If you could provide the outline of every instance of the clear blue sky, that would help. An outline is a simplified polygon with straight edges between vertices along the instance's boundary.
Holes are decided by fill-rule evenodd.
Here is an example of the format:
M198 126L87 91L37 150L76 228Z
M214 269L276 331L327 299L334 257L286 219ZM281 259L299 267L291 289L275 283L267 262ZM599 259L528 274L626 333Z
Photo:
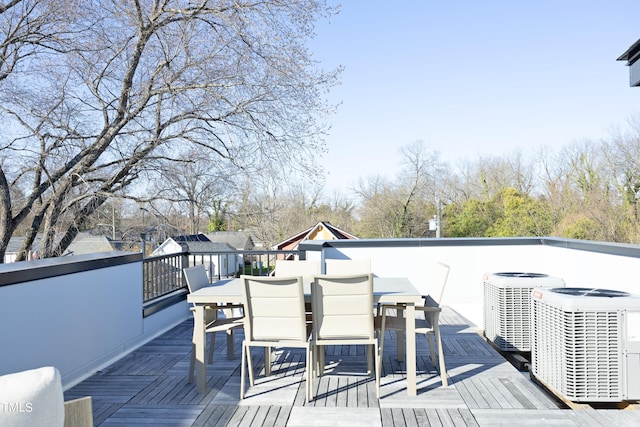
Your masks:
M455 164L459 159L471 160L479 155L503 155L519 149L527 153L539 146L561 147L577 141L606 139L613 127L626 128L628 118L640 114L640 88L629 88L629 70L625 63L616 59L640 37L640 0L508 0L496 1L400 0L395 2L376 0L344 0L339 14L320 24L310 49L326 69L341 65L345 67L341 85L330 92L329 101L343 103L331 118L332 128L326 140L329 151L322 162L328 172L327 189L347 192L359 179L378 174L392 176L399 161L398 148L421 139L440 154L442 160Z

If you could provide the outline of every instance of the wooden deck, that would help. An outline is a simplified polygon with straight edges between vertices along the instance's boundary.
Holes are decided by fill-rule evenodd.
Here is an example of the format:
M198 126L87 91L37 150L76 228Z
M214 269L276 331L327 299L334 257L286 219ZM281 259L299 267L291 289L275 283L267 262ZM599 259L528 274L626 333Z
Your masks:
M611 409L569 409L535 384L526 373L518 371L492 348L483 338L452 310L445 308L442 318L443 342L450 386L443 388L438 374L430 362L426 337L418 336L418 396L407 397L402 365L395 358L395 333L386 336L380 400L375 398L374 379L366 375L366 364L363 348L352 346L328 347L326 375L314 381L315 400L305 405L302 379L305 361L303 350L277 350L272 377L259 376L254 387L249 387L247 398L239 400L240 377L239 370L241 332L236 338L236 360L227 361L225 337L218 335L214 363L208 367L208 393L199 395L187 380L191 345L192 321L185 322L66 392L65 400L92 395L95 425L214 426L498 426L506 425L609 426L640 426L640 411ZM253 353L256 370L264 368L260 350Z

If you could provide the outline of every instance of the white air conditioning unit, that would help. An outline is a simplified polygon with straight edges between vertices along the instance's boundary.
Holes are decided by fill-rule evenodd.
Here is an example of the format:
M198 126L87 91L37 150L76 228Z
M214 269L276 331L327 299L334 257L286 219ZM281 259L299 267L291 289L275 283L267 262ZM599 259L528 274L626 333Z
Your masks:
M613 290L585 288L542 289L532 291L532 376L557 395L574 402L613 402L634 401L640 399L640 296Z
M484 327L485 337L490 341L500 350L504 351L527 352L531 351L531 335L530 331L531 311L531 293L535 287L565 287L564 280L560 278L538 273L510 272L502 272L483 275L484 299Z

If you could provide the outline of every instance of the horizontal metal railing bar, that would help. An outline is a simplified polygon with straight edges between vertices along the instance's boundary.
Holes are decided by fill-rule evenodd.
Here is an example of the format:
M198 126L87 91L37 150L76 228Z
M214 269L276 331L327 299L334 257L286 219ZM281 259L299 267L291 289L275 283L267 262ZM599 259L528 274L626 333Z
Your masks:
M223 278L236 276L240 274L252 274L256 275L269 274L273 269L276 259L298 256L299 250L230 250L226 251L196 251L161 255L145 258L143 268L143 304L148 304L165 296L187 288L182 269L200 264L205 264L211 281L219 280Z

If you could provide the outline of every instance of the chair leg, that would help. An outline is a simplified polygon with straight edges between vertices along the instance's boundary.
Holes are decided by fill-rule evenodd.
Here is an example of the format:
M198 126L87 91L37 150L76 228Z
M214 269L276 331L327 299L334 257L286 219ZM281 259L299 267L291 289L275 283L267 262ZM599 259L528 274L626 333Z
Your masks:
M405 331L403 330L396 330L397 349L397 353L396 355L398 362L403 362L405 359Z
M436 357L434 348L436 343L433 342L432 332L428 332L430 333L427 333L427 338L430 351L430 355L431 361L435 368L436 364Z
M252 360L251 351L251 347L247 346L246 354L247 356L247 367L249 374L250 385L253 386L254 384L254 373Z
M227 338L227 359L229 360L233 360L235 356L234 353L234 343L235 345L234 338L234 331L233 329L229 329L226 334Z
M313 348L312 352L313 352L312 356L311 367L312 371L312 375L314 379L319 376L318 375L318 367L317 369L318 361L318 355L319 347L314 345Z
M193 384L194 380L195 358L195 344L192 343L191 355L190 358L189 377L188 382Z
M381 350L378 344L374 344L376 352L375 359L375 370L376 392L376 398L380 399L380 374Z
M244 343L243 342L241 353L241 368L240 389L240 399L243 399L245 395L245 365L246 347Z
M306 379L305 390L306 394L305 399L305 403L311 402L312 398L312 381L313 377L312 372L313 367L312 365L313 361L312 350L309 344L306 349Z
M385 333L385 329L384 322L383 322L380 329L379 334L379 344L380 354L382 357L383 353L384 345Z
M324 374L325 360L325 350L324 346L317 346L318 354L316 358L317 360L317 376L319 377L323 375Z
M313 365L312 367L314 371L314 376L316 377L320 377L321 375L320 367L321 361L321 355L323 351L323 350L322 346L318 345L316 345L314 349L313 361Z
M382 368L383 354L382 348L380 345L377 350L378 350L376 356L376 375L378 383L378 391L379 389L381 378L381 372Z
M265 376L270 376L271 374L271 348L269 347L265 347L264 349L265 369Z
M405 332L402 330L396 330L396 336L397 344L396 357L399 362L403 362L405 359ZM396 316L400 321L404 322L404 318L405 316L404 312L405 310L399 307L396 311Z
M381 371L383 355L384 343L384 336L385 332L384 323L383 323L379 332L378 342L377 357L377 367L376 365L378 379L379 378L381 377Z
M442 345L440 332L439 330L439 326L436 325L434 329L435 334L435 338L438 348L438 354L440 369L440 374L443 387L448 387L448 380L445 363Z
M210 338L209 350L208 355L208 364L212 364L213 362L215 343L215 338L216 332L212 332L208 335L212 336Z

